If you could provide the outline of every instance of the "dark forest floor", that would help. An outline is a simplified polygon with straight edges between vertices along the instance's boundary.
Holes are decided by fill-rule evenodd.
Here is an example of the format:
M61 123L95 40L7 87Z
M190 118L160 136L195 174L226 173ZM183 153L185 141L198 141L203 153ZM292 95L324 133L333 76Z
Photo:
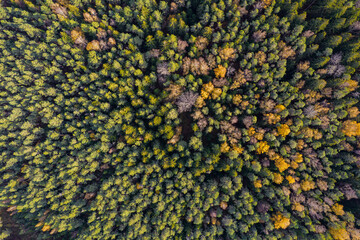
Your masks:
M0 218L2 219L3 225L3 229L7 229L10 233L10 236L5 240L35 240L36 238L34 234L29 233L29 230L22 227L14 221L14 220L6 210L5 208L0 208Z

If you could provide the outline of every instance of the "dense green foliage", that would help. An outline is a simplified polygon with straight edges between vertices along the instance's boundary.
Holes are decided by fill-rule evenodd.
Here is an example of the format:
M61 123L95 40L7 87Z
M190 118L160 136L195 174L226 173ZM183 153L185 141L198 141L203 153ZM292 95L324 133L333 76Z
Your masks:
M359 94L360 2L348 0L176 0L172 1L146 0L3 0L0 7L0 203L20 221L39 231L39 238L48 239L51 235L64 239L351 239L360 239L360 219L341 204L360 195L360 135Z

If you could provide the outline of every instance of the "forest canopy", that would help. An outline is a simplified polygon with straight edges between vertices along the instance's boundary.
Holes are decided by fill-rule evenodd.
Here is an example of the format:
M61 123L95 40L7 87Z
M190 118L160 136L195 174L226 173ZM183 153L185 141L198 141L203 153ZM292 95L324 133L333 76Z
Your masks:
M360 211L349 205L360 196L360 93L358 87L360 76L360 1L348 0L110 0L2 0L0 5L0 204L20 223L35 231L39 239L162 239L212 239L216 240L245 239L328 239L341 240L360 239Z

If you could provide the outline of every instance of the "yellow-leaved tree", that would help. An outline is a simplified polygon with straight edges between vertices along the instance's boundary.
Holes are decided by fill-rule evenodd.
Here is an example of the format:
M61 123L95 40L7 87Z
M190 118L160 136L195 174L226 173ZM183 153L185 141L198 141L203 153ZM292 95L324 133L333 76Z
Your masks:
M275 229L280 229L278 228L286 229L290 224L290 218L285 217L284 215L279 212L276 212L278 213L271 218L274 221L274 225Z
M257 153L260 154L264 153L268 151L270 146L268 145L266 141L262 141L260 142L259 143L259 147L257 149Z
M314 189L315 187L315 183L313 181L305 180L303 181L302 181L300 185L302 190L304 191L308 191Z
M336 203L331 207L331 208L333 212L337 215L341 216L345 214L345 213L343 209L343 205Z
M89 42L86 47L86 50L91 51L91 50L98 51L100 50L100 45L99 41L95 40L94 40L90 42Z
M337 229L335 228L331 228L330 227L329 232L333 238L335 240L350 240L350 238L349 233L345 230L347 229L341 228Z
M343 122L342 129L341 131L347 136L351 137L354 136L360 136L360 123L358 123L355 121L349 120L345 120L347 121Z
M288 125L286 124L282 124L277 128L279 135L280 135L284 137L286 137L289 133L290 135L290 129Z
M222 58L224 60L228 60L230 58L235 58L235 49L231 48L224 48L220 50L219 49L219 54L220 58Z
M226 73L226 68L221 65L218 65L218 67L214 69L214 71L216 78L224 78Z

